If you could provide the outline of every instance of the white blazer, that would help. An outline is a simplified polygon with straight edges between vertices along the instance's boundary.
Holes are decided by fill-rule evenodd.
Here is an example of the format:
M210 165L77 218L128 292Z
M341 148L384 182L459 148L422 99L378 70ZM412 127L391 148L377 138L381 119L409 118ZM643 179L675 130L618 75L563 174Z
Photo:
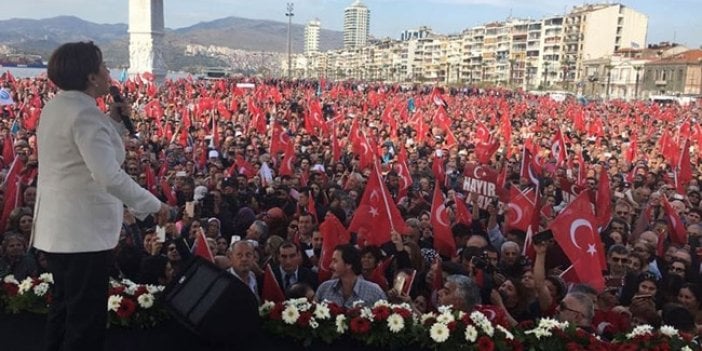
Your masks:
M37 131L38 165L38 185L34 216L33 245L37 249L53 253L71 253L103 251L112 249L117 245L123 219L123 203L141 213L155 213L159 211L161 202L147 190L139 186L121 167L125 159L125 152L121 134L121 123L115 122L98 109L94 98L80 91L62 91L47 104L42 112Z

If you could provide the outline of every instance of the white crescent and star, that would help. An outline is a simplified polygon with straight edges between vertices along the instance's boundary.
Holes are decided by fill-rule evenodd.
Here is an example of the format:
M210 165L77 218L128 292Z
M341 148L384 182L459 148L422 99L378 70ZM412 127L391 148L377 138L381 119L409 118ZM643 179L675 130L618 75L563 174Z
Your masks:
M377 190L373 190L371 193L369 198L371 202L378 202L379 200L379 195ZM375 196L375 201L374 199Z
M570 239L574 246L579 249L583 249L578 245L575 235L576 232L579 227L584 226L590 229L590 231L593 231L593 228L590 222L584 219L581 218L574 220L570 227ZM590 252L590 248L588 248L588 252Z
M478 175L478 171L483 167L479 166L476 166L474 169L474 170L473 174L474 178L479 179L481 179L481 176Z
M445 206L446 205L442 204L438 206L438 207L434 214L434 218L437 223L444 227L449 227L449 225L444 219L444 214L446 210Z
M521 208L513 203L508 203L508 208L515 212L515 215L518 217L514 220L513 220L511 224L513 225L521 222L523 216L523 212Z

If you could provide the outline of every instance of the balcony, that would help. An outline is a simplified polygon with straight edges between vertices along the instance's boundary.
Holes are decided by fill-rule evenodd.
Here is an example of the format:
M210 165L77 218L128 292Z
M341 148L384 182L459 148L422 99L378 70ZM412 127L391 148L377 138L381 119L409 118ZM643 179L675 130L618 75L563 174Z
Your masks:
M667 85L667 81L665 80L656 80L655 83L655 85L659 86L663 86Z

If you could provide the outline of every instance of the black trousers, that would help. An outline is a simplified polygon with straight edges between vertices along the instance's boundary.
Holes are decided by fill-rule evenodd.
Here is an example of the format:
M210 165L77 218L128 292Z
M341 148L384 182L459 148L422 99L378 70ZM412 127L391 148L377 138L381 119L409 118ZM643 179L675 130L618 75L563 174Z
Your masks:
M53 274L54 284L51 291L53 300L49 310L46 328L46 351L80 351L85 350L96 351L103 350L107 323L107 299L109 279L108 272L113 260L112 250L96 252L59 254L55 253L46 253L49 272Z

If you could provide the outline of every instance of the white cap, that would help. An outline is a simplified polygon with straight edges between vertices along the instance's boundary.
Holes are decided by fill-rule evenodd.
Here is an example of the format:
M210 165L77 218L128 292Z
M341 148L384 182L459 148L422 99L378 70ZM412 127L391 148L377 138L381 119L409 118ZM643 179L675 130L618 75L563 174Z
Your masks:
M210 150L208 154L208 157L211 158L218 158L219 156L219 155L218 151L214 150Z
M184 171L179 171L177 172L176 172L175 176L178 177L187 177L187 173Z

